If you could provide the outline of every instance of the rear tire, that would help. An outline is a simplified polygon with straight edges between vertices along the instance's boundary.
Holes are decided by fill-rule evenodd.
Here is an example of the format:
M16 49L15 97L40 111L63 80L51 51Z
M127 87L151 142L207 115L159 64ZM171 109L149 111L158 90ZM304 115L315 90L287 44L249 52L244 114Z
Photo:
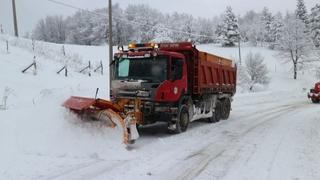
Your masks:
M221 116L222 110L221 112L222 106L222 105L220 101L217 101L215 107L215 111L213 113L212 117L211 117L209 122L214 123L219 122L221 120Z
M312 97L311 101L312 99L312 102L316 104L320 102L319 101L318 99L313 99Z
M226 120L229 118L231 109L231 103L229 98L226 98L222 100L222 108L221 119Z
M214 123L219 122L219 114L217 114L219 110L220 109L216 107L218 106L217 103L215 109L213 109L212 114L213 115L209 118L208 119L209 124L210 123Z

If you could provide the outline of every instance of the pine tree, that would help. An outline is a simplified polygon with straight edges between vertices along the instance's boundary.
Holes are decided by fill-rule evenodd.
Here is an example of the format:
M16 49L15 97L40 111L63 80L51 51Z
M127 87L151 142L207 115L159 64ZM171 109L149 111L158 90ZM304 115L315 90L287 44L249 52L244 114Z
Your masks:
M270 48L273 49L277 46L277 43L281 37L281 33L283 25L282 15L283 14L279 13L277 15L273 17L274 20L272 22L270 31L271 35L270 33L271 42L273 43L270 44Z
M272 25L274 22L273 23L274 19L274 16L273 18L272 13L270 13L268 8L265 7L262 12L262 14L261 21L264 27L263 36L263 40L264 42L268 42L269 43L274 42L272 36Z
M229 7L227 7L224 17L222 25L219 26L217 30L218 30L219 38L223 46L234 46L236 42L238 42L240 37L238 21L236 17L232 11L232 9L229 5Z
M310 22L311 35L315 46L318 47L320 47L320 4L317 4L316 6L311 9Z
M302 20L305 24L307 28L309 23L307 8L306 8L304 0L297 0L297 8L295 12L296 16L296 18Z

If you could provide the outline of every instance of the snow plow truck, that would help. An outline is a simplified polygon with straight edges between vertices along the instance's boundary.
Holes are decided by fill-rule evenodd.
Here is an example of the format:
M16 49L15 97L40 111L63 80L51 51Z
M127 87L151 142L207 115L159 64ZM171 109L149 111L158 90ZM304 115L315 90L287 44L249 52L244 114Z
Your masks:
M119 47L119 52L115 53L114 59L110 65L111 89L111 100L106 100L93 98L75 97L69 98L63 105L67 108L83 117L104 121L112 127L119 126L123 134L123 143L128 144L133 143L139 136L137 126L151 124L161 121L167 122L169 133L181 133L186 131L190 122L201 119L205 119L210 123L228 119L230 114L232 98L236 92L237 67L233 61L228 59L204 52L199 51L194 44L187 42L181 43L162 43L130 44L125 51L123 47Z
M320 82L319 82L317 83L316 83L313 89L310 89L310 92L308 94L308 98L311 99L312 102L315 103L319 103L320 101Z

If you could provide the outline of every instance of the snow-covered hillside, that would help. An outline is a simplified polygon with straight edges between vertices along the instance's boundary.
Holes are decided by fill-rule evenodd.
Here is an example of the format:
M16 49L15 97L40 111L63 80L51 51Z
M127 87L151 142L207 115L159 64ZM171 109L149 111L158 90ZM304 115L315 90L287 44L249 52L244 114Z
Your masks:
M22 75L21 70L32 63L34 54L28 40L10 40L10 51L6 52L5 36L0 39L0 100L7 94L7 110L0 110L0 179L24 180L29 179L170 179L320 179L320 120L318 116L319 106L310 103L306 97L307 90L312 86L315 80L308 72L301 73L299 80L292 80L292 74L288 65L284 64L276 57L277 52L262 48L244 47L242 53L246 55L249 51L259 52L263 55L270 71L271 83L264 91L257 93L238 93L233 103L233 110L229 120L213 124L202 122L192 123L187 133L176 135L168 135L162 125L152 126L141 130L142 136L130 150L125 149L121 142L121 137L117 131L106 128L97 122L85 122L78 120L76 116L64 109L61 105L69 96L74 95L94 97L96 88L100 88L99 98L108 98L108 76L95 73L90 77L86 74L76 73L88 61L108 63L107 47L65 46L70 62L79 63L71 68L68 78L55 73L67 62L61 54L61 45L40 43L41 52L36 50L38 69L37 76L30 72ZM228 57L237 57L238 52L236 48L223 48L213 45L199 45L199 49Z

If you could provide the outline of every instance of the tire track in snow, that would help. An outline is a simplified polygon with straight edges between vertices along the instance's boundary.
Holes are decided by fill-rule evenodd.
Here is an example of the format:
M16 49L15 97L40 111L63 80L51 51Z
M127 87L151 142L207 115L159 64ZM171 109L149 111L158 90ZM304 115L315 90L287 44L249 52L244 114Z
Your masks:
M280 111L284 108L295 107L301 107L309 105L311 105L311 103L304 101L298 101L300 102L295 102L297 103L296 105L288 104L283 104L279 106L268 108L260 109L257 111L251 112L248 114L237 116L237 118L242 118L251 117L249 118L256 116L262 116L262 114L267 114L267 115L272 113L274 111ZM271 103L275 103L277 102L273 102ZM269 104L268 102L267 104Z
M179 166L179 159L183 161L187 160L186 155L187 154L190 159L194 156L197 156L197 153L192 153L190 156L190 151L186 152L185 149L190 149L190 144L183 140L184 144L179 143L174 145L179 147L175 152L163 154L162 156L155 156L152 160L152 165L148 172L154 172L155 177L159 176L162 177L162 174L166 174L171 171L171 168L167 169L167 168L163 169L158 167L172 167ZM262 119L266 117L274 114L278 112L287 111L287 109L297 105L283 104L276 107L270 108L267 110L265 109L259 110L263 112L261 113L252 112L245 116L245 117L249 116L251 118L242 119L238 121L234 119L239 117L233 117L233 121L223 121L220 123L215 125L213 124L214 129L217 130L222 127L231 125L235 124L235 126L232 126L233 128L236 126L239 129L250 127L253 128L251 124L245 121L251 121L255 119ZM237 132L233 133L229 133L229 131L215 131L213 133L203 134L195 139L193 139L193 142L200 142L204 139L210 138L214 138L216 141L210 141L210 144L215 143L211 149L217 149L219 143L221 143L221 139L225 139L225 136L228 136L228 140L235 137L240 136ZM202 158L206 160L200 162L202 164L209 164L210 160ZM210 145L203 144L202 149L204 149ZM169 136L169 138L180 138L177 136ZM180 157L177 159L172 161L172 157ZM218 154L225 149L220 149L220 151L214 154ZM197 158L206 154L204 153L200 154ZM132 164L137 163L136 161L132 162L128 162ZM169 177L171 180L174 175L170 175ZM164 159L168 159L170 161L164 161ZM259 123L255 123L257 127ZM302 105L297 106L304 106L304 104L300 104ZM202 126L206 129L207 126ZM182 155L180 150L183 151ZM192 150L195 147L191 147Z
M76 167L72 168L53 176L46 178L48 180L66 180L64 179L75 180L92 179L94 178L102 175L110 171L114 168L118 167L124 164L125 164L126 161L113 161L99 160L95 160L95 161L88 163L82 164Z
M264 124L269 122L287 114L295 110L302 108L309 107L307 106L311 104L301 104L297 105L284 105L268 109L270 110L259 114L254 113L253 115L246 119L247 120L261 119L259 122L244 131L236 135L223 137L216 141L211 143L207 146L192 154L188 156L179 164L177 164L172 172L179 172L179 175L177 177L174 173L171 177L176 177L173 179L193 179L200 175L212 161L222 156L229 147L248 134ZM237 148L242 149L242 146Z
M280 149L281 145L282 146L284 139L286 135L286 133L282 135L280 139L280 142L277 144L275 152L273 154L272 160L269 164L269 166L267 170L268 172L268 179L271 179L271 172L273 168L274 164L276 160L277 155L278 156Z

